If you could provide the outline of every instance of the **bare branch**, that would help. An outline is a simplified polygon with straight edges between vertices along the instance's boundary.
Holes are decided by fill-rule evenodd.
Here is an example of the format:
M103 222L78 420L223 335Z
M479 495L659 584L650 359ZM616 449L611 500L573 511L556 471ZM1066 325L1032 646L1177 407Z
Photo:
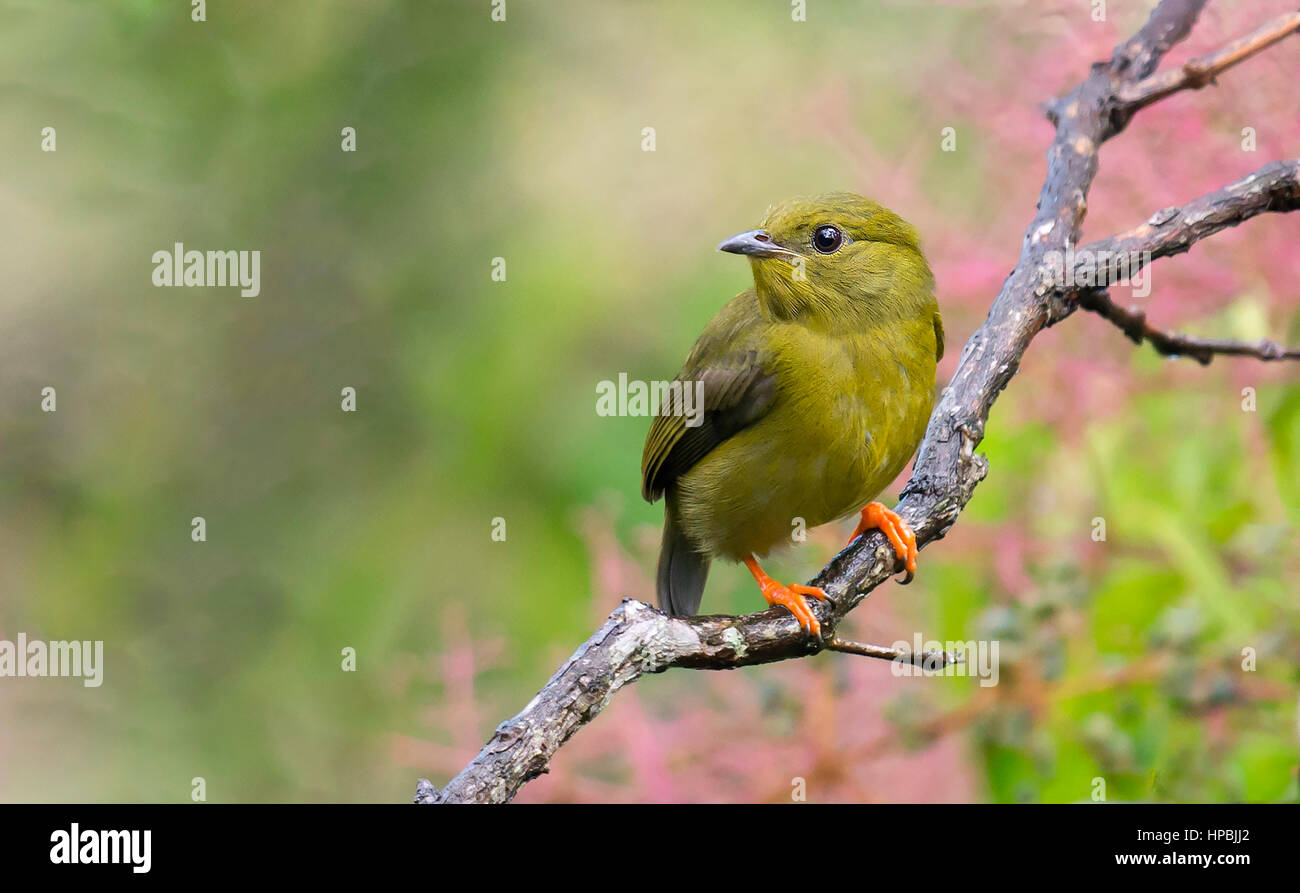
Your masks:
M820 649L821 643L809 640L789 613L780 608L741 617L705 616L673 619L640 601L626 600L608 616L604 624L563 664L533 700L515 717L500 725L480 754L439 794L427 780L421 780L416 802L508 802L523 784L545 771L553 754L574 732L600 712L619 689L646 674L661 672L669 668L727 669L805 655Z
M1300 208L1300 158L1270 163L1240 180L1198 198L1181 207L1166 208L1156 212L1142 224L1130 230L1086 245L1075 254L1090 251L1093 256L1110 258L1133 257L1141 266L1155 259L1173 256L1188 251L1193 244L1228 227L1237 225L1261 213L1294 211Z
M1214 52L1188 61L1181 68L1154 75L1124 87L1118 93L1119 101L1135 111L1184 89L1200 89L1214 82L1218 75L1300 30L1300 10L1278 17L1245 36L1234 41Z
M827 650L905 663L926 669L941 669L947 666L965 662L964 656L944 651L915 651L843 640L833 636L826 644Z
M1286 360L1300 360L1300 349L1288 348L1269 340L1253 342L1202 338L1158 329L1147 323L1145 313L1136 307L1125 310L1114 304L1104 290L1089 290L1079 296L1080 306L1103 317L1117 326L1136 344L1149 343L1160 354L1173 357L1188 356L1207 366L1215 355L1232 355L1252 357L1263 361Z
M612 612L603 625L561 667L523 711L499 727L486 748L439 794L427 780L422 780L416 802L507 802L522 784L544 771L552 756L569 737L604 708L619 689L642 676L671 668L728 669L808 654L823 647L878 658L902 660L929 669L962 662L961 657L945 652L912 652L833 639L824 645L810 642L801 631L790 634L791 616L781 608L741 617L711 616L672 619L643 602L628 599Z
M1009 382L1031 340L1044 327L1072 313L1079 303L1043 281L1044 255L1077 243L1101 143L1124 129L1136 107L1121 100L1121 93L1151 75L1166 51L1187 36L1206 0L1162 0L1139 33L1116 49L1109 62L1095 65L1085 82L1049 107L1056 129L1036 217L1028 227L1016 267L1004 283L986 319L965 345L957 370L938 400L897 511L911 523L922 546L945 535L988 470L985 458L975 453L992 403ZM724 669L809 655L828 648L862 654L879 648L841 641L834 636L836 624L875 587L903 568L883 534L873 530L855 540L811 580L831 597L811 604L830 643L809 639L792 616L782 608L736 617L670 618L640 602L626 600L570 658L520 714L500 725L479 754L440 792L422 779L415 799L421 803L508 802L522 785L545 770L558 747L602 710L618 689L643 675L677 667ZM1237 221L1193 221L1189 216L1183 223L1202 237ZM1170 234L1167 253L1176 253L1179 240ZM1286 203L1262 210L1292 210Z
M1152 260L1187 252L1195 242L1263 213L1300 210L1300 159L1274 162L1232 184L1198 198L1181 207L1162 209L1136 228L1087 245L1074 254L1108 265L1101 281L1112 285L1123 275L1132 276ZM1162 355L1191 357L1206 366L1215 354L1246 356L1262 360L1300 359L1300 351L1266 340L1251 343L1232 340L1199 338L1156 328L1147 323L1145 313L1137 308L1125 310L1114 303L1104 288L1069 288L1054 282L1064 298L1077 300L1078 305L1112 322L1137 344L1148 342Z

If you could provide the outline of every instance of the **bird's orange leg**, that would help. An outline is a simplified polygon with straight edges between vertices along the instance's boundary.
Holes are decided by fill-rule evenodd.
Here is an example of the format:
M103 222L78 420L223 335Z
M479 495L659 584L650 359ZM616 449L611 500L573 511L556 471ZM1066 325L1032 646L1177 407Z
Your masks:
M862 534L871 529L879 529L891 543L898 559L905 561L909 581L916 570L918 552L915 533L908 523L897 514L878 502L872 502L862 509L860 521L848 542L850 544Z
M754 577L763 596L769 605L781 605L791 612L801 625L810 635L820 637L820 622L808 605L805 596L812 596L820 600L826 599L827 595L821 588L798 584L780 585L763 571L754 556L743 559L746 566Z

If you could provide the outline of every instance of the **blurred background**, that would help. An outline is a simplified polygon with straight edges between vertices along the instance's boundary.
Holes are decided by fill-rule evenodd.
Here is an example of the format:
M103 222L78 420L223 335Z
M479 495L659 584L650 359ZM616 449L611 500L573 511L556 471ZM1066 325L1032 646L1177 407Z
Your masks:
M671 378L703 323L750 280L747 264L714 248L784 197L845 188L873 196L919 226L935 271L950 344L939 374L945 380L1014 261L1037 197L1051 133L1038 104L1070 88L1148 15L1149 2L1111 2L1104 23L1082 2L811 2L801 23L786 2L508 2L506 22L493 22L490 0L211 2L197 24L186 0L0 0L0 554L0 639L104 639L104 685L69 679L0 679L0 800L187 801L199 776L211 801L408 801L421 774L441 787L624 597L649 599L663 509L639 498L639 461L648 419L597 416L597 381ZM1112 801L1296 801L1300 633L1300 376L1295 365L1162 359L1098 319L1079 313L1038 338L988 422L989 476L947 539L925 551L915 584L881 586L842 629L863 641L999 639L1001 680L894 678L888 664L837 654L726 673L675 671L638 682L570 742L520 801L788 801L797 776L811 801L1088 801L1100 776ZM1097 239L1300 150L1294 83L1300 38L1232 70L1218 87L1159 103L1105 147L1084 236ZM1300 215L1267 215L1154 266L1147 308L1155 324L1199 334L1300 342ZM180 241L190 248L261 250L261 291L152 287L152 253ZM1238 36L1294 3L1216 1L1169 65ZM780 579L806 580L843 545L849 522L821 529L767 568ZM712 612L756 611L763 604L743 568L716 566L703 605ZM57 152L41 152L42 127L56 128ZM192 517L206 518L207 542L191 541ZM356 128L356 152L341 152L342 127ZM40 410L44 387L57 389L57 412ZM341 411L342 388L356 388L356 412Z

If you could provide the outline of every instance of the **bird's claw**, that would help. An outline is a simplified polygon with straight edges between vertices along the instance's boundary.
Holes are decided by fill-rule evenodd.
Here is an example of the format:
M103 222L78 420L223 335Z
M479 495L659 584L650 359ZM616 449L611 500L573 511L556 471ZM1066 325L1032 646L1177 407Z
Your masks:
M905 578L900 582L905 585L913 580L917 565L917 557L919 553L914 532L909 524L899 515L878 502L872 502L862 509L860 521L849 541L850 545L859 536L871 529L878 529L884 534L892 546L898 559L905 562Z
M764 598L769 605L779 605L786 608L795 618L803 629L812 637L820 639L821 629L820 622L815 613L810 608L806 597L811 596L825 601L828 597L822 589L800 584L779 584L769 578L768 584L759 586Z

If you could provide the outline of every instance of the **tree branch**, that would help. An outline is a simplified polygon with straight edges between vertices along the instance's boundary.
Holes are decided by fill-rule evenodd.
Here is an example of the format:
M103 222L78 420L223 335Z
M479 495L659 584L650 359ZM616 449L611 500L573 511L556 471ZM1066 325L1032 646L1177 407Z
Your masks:
M923 651L915 652L910 650L848 641L833 637L826 644L826 650L900 662L927 669L941 669L947 666L966 662L962 655L944 651Z
M1212 53L1190 60L1180 68L1148 77L1137 83L1125 85L1119 92L1119 99L1135 111L1182 90L1202 88L1214 82L1217 76L1231 67L1266 49L1286 37L1300 30L1300 10L1279 16L1249 34L1230 43Z
M1181 207L1169 207L1156 212L1142 224L1132 229L1089 244L1075 252L1076 257L1086 251L1096 258L1110 258L1112 278L1122 272L1116 262L1136 260L1136 268L1130 267L1130 275L1153 260L1187 252L1193 244L1226 228L1237 225L1257 215L1272 212L1282 213L1300 209L1300 158L1273 162L1240 180L1198 198Z
M1145 313L1135 307L1125 310L1114 304L1104 290L1089 290L1079 296L1080 306L1103 317L1116 325L1136 344L1149 343L1160 354L1172 357L1187 356L1207 366L1215 355L1234 355L1252 357L1263 361L1284 360L1300 360L1300 349L1288 348L1269 340L1253 342L1202 338L1158 329L1147 323Z
M1137 106L1120 94L1151 75L1166 51L1188 34L1206 0L1162 0L1139 33L1116 49L1109 62L1096 64L1084 82L1048 108L1056 127L1036 216L1027 229L1018 263L994 301L986 320L965 345L955 375L939 397L897 511L913 525L920 546L943 537L988 471L985 457L975 454L991 405L1013 376L1028 345L1038 332L1079 306L1043 281L1044 255L1077 243L1088 192L1097 171L1097 147L1125 127ZM415 799L421 803L508 802L523 784L543 772L562 743L602 710L618 690L643 675L672 668L725 669L810 655L829 647L826 642L809 639L792 616L781 607L743 616L671 618L638 601L624 600L518 715L500 725L482 750L441 792L422 778ZM872 530L841 552L811 581L831 597L811 605L831 643L837 623L877 586L903 569L882 533Z
M1263 213L1300 210L1300 158L1270 163L1243 179L1198 198L1184 206L1164 209L1153 214L1146 222L1130 230L1089 244L1073 255L1106 270L1091 280L1101 285L1113 284L1123 276L1131 277L1154 259L1187 252L1195 242ZM1145 313L1137 308L1122 309L1112 301L1104 288L1080 287L1078 272L1052 284L1060 296L1112 322L1137 344L1148 342L1162 355L1191 357L1206 366L1215 354L1246 356L1262 360L1300 359L1300 349L1288 348L1267 339L1251 343L1231 340L1200 338L1158 329L1147 323Z

